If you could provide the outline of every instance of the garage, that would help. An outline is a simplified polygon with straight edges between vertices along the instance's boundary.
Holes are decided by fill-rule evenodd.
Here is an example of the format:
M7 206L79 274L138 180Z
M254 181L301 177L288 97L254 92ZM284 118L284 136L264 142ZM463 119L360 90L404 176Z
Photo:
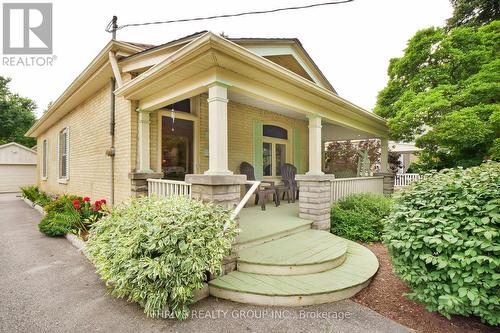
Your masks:
M21 186L32 185L36 184L36 164L37 160L36 151L16 143L12 142L0 146L0 193L15 192L19 192Z

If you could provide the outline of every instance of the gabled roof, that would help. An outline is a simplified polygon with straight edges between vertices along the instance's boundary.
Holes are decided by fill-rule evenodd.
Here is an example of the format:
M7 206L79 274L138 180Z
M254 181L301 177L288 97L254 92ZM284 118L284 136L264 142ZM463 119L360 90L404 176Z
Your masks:
M0 145L0 149L4 149L12 146L20 148L25 150L34 154L38 154L37 153L36 151L29 148L23 145L19 144L15 142L11 142L6 144Z

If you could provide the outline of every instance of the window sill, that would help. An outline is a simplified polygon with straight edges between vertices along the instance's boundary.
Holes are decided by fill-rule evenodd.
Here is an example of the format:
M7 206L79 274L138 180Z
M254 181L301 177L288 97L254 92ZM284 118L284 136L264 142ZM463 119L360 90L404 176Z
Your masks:
M47 181L48 177L41 177L41 181Z
M69 179L58 179L58 183L60 184L64 184L64 185L68 184Z

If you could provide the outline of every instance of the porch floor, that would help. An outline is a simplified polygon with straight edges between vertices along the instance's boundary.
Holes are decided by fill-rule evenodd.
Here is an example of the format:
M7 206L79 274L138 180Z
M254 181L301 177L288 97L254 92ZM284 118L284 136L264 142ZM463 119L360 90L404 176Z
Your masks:
M298 217L298 202L294 203L289 203L283 202L278 208L271 204L266 204L266 210L262 211L260 206L253 206L243 209L240 213L240 232L239 247L246 247L257 242L281 238L283 233L288 234L309 229L312 221L303 219Z

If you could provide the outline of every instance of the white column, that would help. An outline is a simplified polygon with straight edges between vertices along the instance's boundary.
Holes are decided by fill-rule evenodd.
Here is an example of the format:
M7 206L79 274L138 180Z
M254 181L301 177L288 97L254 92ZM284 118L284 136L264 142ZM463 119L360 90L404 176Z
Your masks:
M321 127L322 129L321 121L321 117L316 115L308 116L309 120L309 170L305 175L325 175L322 171L322 165L321 161L322 157L322 150L321 146L322 144Z
M138 172L145 173L149 173L153 171L150 168L150 113L139 109L137 109L138 115L138 140L137 144L138 152Z
M381 146L380 165L380 171L381 173L385 173L389 172L388 169L388 139L384 138L381 138Z
M233 174L228 168L228 137L227 114L227 105L228 101L227 96L227 86L221 83L217 82L209 86L208 110L209 114L209 169L204 173L210 175L229 175Z

